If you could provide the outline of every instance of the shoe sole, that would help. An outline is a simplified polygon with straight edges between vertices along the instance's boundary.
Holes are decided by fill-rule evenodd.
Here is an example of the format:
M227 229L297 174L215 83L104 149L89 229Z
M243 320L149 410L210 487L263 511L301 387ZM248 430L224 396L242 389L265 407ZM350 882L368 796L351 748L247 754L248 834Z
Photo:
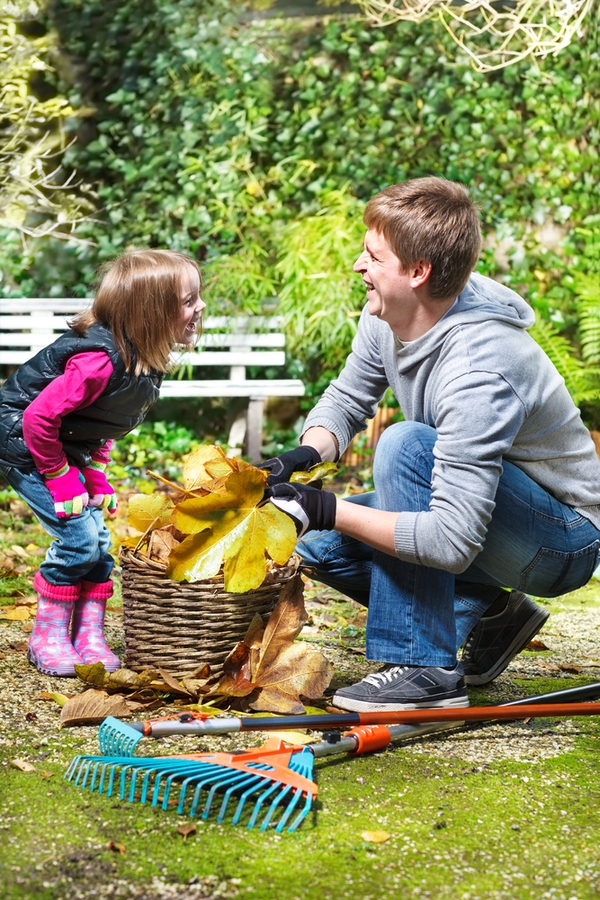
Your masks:
M361 712L382 712L386 711L391 712L399 711L397 712L419 709L465 708L469 706L469 698L463 696L435 702L422 701L424 702L400 704L392 702L387 703L383 702L373 702L358 700L337 695L334 695L332 702L334 706L350 711Z
M42 674L51 676L76 678L77 674L73 666L68 664L61 666L57 666L52 668L45 666L39 662L34 652L29 648L27 655L28 661Z
M490 669L483 673L469 674L463 675L466 686L480 686L490 683L504 671L510 663L527 645L541 629L551 614L546 610L540 608L527 621L524 627L515 637L505 652Z

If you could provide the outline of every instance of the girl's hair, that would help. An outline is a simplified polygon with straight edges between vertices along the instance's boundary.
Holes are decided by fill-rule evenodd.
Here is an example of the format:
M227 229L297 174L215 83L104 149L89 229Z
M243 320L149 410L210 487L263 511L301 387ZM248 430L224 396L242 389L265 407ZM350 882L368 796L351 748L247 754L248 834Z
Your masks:
M76 316L69 324L78 335L84 334L91 325L98 322L110 328L117 350L127 369L137 375L153 371L166 372L170 367L172 352L178 344L177 333L182 300L181 296L182 278L191 265L200 275L200 269L196 260L182 253L168 250L135 250L126 253L101 267L99 271L100 282L93 304L90 309Z
M437 177L423 177L388 187L373 197L366 205L363 223L383 235L405 271L421 259L427 259L433 266L428 284L431 297L442 300L457 296L464 288L476 264L481 248L481 234L478 208L470 198L465 186Z

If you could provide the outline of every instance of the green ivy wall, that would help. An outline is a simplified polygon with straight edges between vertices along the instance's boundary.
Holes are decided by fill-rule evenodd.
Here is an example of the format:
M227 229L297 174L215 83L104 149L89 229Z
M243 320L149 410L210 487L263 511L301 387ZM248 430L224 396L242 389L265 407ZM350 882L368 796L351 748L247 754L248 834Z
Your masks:
M600 219L600 70L596 36L589 35L554 58L525 62L491 74L476 74L440 26L403 24L374 30L358 17L243 22L239 5L221 0L53 0L49 22L60 34L63 79L55 86L85 115L69 123L78 140L65 161L97 188L98 215L78 233L94 243L45 251L33 246L23 257L14 278L30 293L86 292L97 261L134 244L166 246L196 253L205 265L209 292L236 307L259 308L264 298L280 297L293 332L293 308L299 311L293 346L306 366L324 353L326 371L333 371L340 361L327 332L347 346L363 296L347 268L360 247L362 202L387 184L410 177L436 173L468 184L481 205L487 240L482 269L520 288L543 314L565 328L573 328L577 273L592 273L599 257L594 234ZM311 352L300 339L311 326Z

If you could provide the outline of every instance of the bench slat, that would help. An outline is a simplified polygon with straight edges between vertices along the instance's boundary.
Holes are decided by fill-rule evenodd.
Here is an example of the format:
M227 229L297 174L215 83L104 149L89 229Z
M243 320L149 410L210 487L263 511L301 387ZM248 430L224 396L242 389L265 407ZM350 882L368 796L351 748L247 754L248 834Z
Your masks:
M199 397L257 397L304 396L305 390L303 382L295 379L252 380L233 382L226 379L221 380L181 381L174 379L168 379L162 382L160 393L160 398Z

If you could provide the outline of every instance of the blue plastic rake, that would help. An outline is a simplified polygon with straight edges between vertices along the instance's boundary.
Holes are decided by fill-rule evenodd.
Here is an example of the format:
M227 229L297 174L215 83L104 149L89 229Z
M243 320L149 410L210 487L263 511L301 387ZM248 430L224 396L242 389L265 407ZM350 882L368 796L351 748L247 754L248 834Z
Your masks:
M139 801L165 810L176 805L178 814L188 813L206 820L218 804L216 822L224 822L229 809L233 807L231 825L246 823L248 828L258 827L265 832L271 825L277 833L295 831L310 812L319 787L311 780L315 756L310 749L292 750L277 739L271 739L259 749L237 753L209 753L184 756L148 758L93 756L77 756L72 761L64 777L83 788L130 802Z

